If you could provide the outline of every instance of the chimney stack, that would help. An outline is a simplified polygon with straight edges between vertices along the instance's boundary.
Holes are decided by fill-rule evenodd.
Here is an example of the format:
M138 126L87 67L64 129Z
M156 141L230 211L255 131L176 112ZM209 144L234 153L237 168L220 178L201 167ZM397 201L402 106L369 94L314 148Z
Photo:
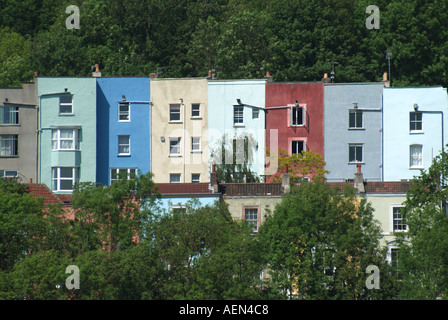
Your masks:
M364 183L363 174L361 171L361 164L357 164L357 171L355 174L354 186L358 191L360 193L365 193L365 188Z
M213 192L216 193L218 192L218 183L216 170L216 166L214 162L212 164L212 172L210 174L210 182L212 189L213 187Z
M92 72L92 76L95 77L101 77L101 73L99 69L99 64L95 64L95 70L96 71Z
M321 81L325 83L330 83L331 79L330 81L330 78L328 78L328 74L326 73L324 73L324 76Z
M388 74L389 73L385 72L383 74L383 80L380 82L383 82L385 87L390 87L390 80L388 78Z
M290 191L290 177L288 173L284 173L282 176L282 187L283 193L289 193Z
M263 78L267 80L267 82L272 82L272 76L270 76L270 72L269 71L265 74L267 75Z
M149 78L152 79L157 79L157 73L150 73Z

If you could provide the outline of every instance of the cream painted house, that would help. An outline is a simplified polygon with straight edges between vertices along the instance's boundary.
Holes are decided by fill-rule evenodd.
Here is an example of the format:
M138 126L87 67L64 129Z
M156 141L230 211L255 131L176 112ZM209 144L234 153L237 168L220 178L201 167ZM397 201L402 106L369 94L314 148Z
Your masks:
M152 104L151 113L152 122L151 143L152 148L151 157L151 170L154 174L154 182L159 183L192 183L209 182L208 120L207 90L208 86L206 78L159 79L154 77L150 83L151 100Z

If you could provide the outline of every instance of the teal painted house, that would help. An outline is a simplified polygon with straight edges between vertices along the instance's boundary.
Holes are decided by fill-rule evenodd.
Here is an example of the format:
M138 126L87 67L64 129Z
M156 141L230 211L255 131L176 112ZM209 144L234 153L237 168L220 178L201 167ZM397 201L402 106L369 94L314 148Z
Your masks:
M42 77L37 79L38 89L39 110L38 117L38 176L39 182L47 185L55 193L71 193L75 183L80 182L96 181L97 152L96 144L97 124L96 101L96 78L51 77L51 78Z
M266 80L208 80L208 102L209 146L211 153L219 147L224 135L229 139L240 138L236 142L236 149L232 151L237 154L237 163L247 160L252 171L263 177L265 173L265 139L266 135L265 128L265 92ZM234 159L213 159L217 163L228 163ZM242 139L248 138L249 143L245 145ZM244 155L244 159L238 155Z

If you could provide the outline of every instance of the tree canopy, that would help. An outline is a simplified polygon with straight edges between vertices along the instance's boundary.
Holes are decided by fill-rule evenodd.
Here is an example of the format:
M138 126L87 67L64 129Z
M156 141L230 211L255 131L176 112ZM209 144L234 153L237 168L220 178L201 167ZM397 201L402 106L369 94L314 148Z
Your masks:
M0 38L0 58L4 46L16 51L5 60L1 58L0 86L14 85L31 79L34 71L43 76L89 76L93 65L99 63L104 76L146 76L155 71L161 77L205 77L212 68L217 77L223 79L262 78L268 70L275 81L319 81L325 73L330 73L334 64L336 82L380 81L384 71L390 71L393 86L416 86L439 85L447 87L448 45L446 25L448 21L447 3L438 1L404 0L376 1L379 11L379 29L368 29L365 23L370 14L365 12L370 3L366 0L319 0L296 1L274 0L269 1L201 0L172 0L168 1L154 0L93 0L59 1L53 0L25 1L1 0L0 5L0 29L11 34ZM66 29L65 22L69 15L64 10L71 4L80 8L80 29ZM391 51L390 69L386 55L386 51Z

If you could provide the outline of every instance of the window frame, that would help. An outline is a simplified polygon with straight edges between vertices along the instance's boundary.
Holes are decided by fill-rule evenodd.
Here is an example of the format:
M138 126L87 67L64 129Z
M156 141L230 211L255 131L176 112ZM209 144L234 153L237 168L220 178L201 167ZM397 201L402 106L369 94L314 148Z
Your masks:
M131 120L131 106L129 102L124 101L120 101L119 103L118 101L118 122L130 122ZM127 105L128 109L127 112L123 112L121 109L122 106L126 105ZM121 119L121 116L127 114L127 119Z
M260 119L260 109L258 108L253 107L252 110L252 119Z
M409 127L410 133L419 133L423 132L423 112L419 111L411 111L409 114ZM413 115L420 115L420 119L419 120L415 118L413 120ZM415 127L420 123L420 129L416 129ZM414 125L414 129L412 128Z
M402 204L391 204L390 207L390 230L392 233L403 232L407 232L408 228L407 224L403 223L403 215L399 212L395 212L395 209L400 209L404 207L404 205ZM395 218L397 217L394 216L399 215L400 217ZM398 221L397 223L395 222Z
M59 95L59 115L62 116L69 115L73 115L74 113L74 109L73 96L74 95L70 94ZM66 106L70 106L70 111L72 112L61 112L61 107L68 107ZM64 97L69 97L71 98L71 102L61 102L61 98L63 98Z
M201 177L200 173L192 173L191 176L191 183L200 183L200 175ZM197 179L193 179L193 176L197 176L199 178Z
M169 104L169 122L180 123L182 122L181 111L181 104L177 104L179 103L175 104ZM178 113L178 120L173 119L173 115L177 115ZM178 108L178 112L173 112L174 108Z
M118 156L130 156L131 154L131 136L129 135L119 135L117 136L118 138L117 140L118 144L117 143L118 150ZM127 146L129 150L127 153L123 152L120 152L120 148L125 147ZM127 143L120 143L120 137L127 137Z
M18 142L19 138L17 134L1 134L0 137L0 157L17 157L19 156L19 152L18 147L19 149L19 144ZM9 150L8 154L3 154L3 150L7 151L8 150ZM9 142L9 145L6 144Z
M259 231L260 223L260 208L256 206L245 206L243 209L243 220L247 223L253 226L252 229L252 233L256 233ZM255 210L256 214L256 218L257 219L253 218L253 213L252 216L249 220L248 217L248 210L251 210L249 211Z
M200 153L202 151L201 148L201 137L191 137L191 152L194 153ZM198 140L195 144L194 139L198 139ZM194 146L197 146L197 149L194 148Z
M19 125L19 106L7 105L5 105L0 107L0 125ZM7 120L12 122L5 122L6 116L9 119Z
M356 109L350 109L349 112L349 129L364 129L364 113L362 110ZM358 120L359 116L361 119L361 126L358 126ZM353 122L354 120L354 124L352 127L352 115L354 115Z
M52 151L75 151L79 150L79 129L73 128L52 128L51 139L52 143L51 145ZM61 138L61 131L63 130L68 131L72 131L72 138ZM72 141L72 148L62 148L62 142L65 141ZM55 138L54 132L57 132L57 137ZM54 148L54 145L56 141L56 148Z
M192 119L196 119L201 118L201 104L199 103L192 103L191 106L191 117ZM194 112L198 112L198 115L194 115ZM194 110L194 107L197 107L198 110Z
M294 140L295 139L291 140L290 141L290 155L296 154L300 154L299 152L295 153L293 153L293 145L294 143L298 143L301 142L303 147L302 150L302 151L306 151L306 141L304 140L298 140L300 139Z
M423 169L423 145L421 144L411 144L409 147L409 168L412 169ZM416 160L412 151L416 147L420 147L419 159ZM413 164L415 161L420 162L420 165L416 164L418 165Z
M51 170L51 186L53 191L58 192L71 192L74 190L73 186L77 183L79 174L79 168L77 167L52 167ZM70 178L65 177L61 177L61 169L72 169L72 177ZM72 189L61 189L61 182L64 181L70 181L68 180L72 181ZM56 173L56 178L55 175L55 171ZM56 184L56 189L55 186L55 182Z
M7 178L5 179L12 178L17 178L19 173L19 170L15 170L1 169L0 172L0 178ZM5 174L8 172L15 172L15 175Z
M233 112L233 125L236 126L244 126L244 106L238 105L234 105Z
M181 183L181 173L170 173L169 176L170 183ZM172 177L173 178L174 177L177 176L179 177L178 181L173 181Z
M169 156L182 156L182 137L169 137ZM174 153L172 152L173 148L172 143L173 141L177 141L177 145L174 147L178 148L178 153Z
M136 175L137 173L137 169L135 168L110 168L110 184L118 180L118 177L121 172L119 171L126 170L127 172L127 178L128 180L132 178L132 175ZM113 178L113 171L115 171L115 178Z
M364 144L360 143L350 143L349 146L349 156L348 163L351 164L357 164L364 163ZM351 160L350 158L351 148L355 148L354 156L355 156L355 160ZM360 162L357 158L357 150L356 148L361 148L361 159Z
M306 111L305 106L296 105L292 105L291 107L290 105L290 113L289 126L294 127L298 127L305 126L306 122ZM294 115L296 113L296 121L298 113L296 112L293 111L297 109L301 109L301 113L302 123L298 124L299 123L293 123Z

